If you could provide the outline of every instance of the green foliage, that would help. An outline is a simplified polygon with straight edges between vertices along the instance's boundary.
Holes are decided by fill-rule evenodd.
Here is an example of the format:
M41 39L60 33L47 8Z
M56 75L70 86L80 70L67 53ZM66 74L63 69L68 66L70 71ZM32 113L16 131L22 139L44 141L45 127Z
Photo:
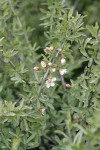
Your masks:
M100 119L99 115L100 111L100 38L100 32L98 22L93 25L84 25L84 23L88 17L81 15L72 8L70 9L66 7L67 1L55 0L48 0L41 9L42 15L44 17L39 16L36 8L40 3L36 1L26 1L0 0L0 43L0 110L0 148L7 150L25 150L29 149L50 150L100 150ZM40 18L41 18L39 31L40 29L45 30L44 34L47 42L40 44L37 40L37 32L32 29L38 25L35 24L33 28L32 21L37 21L38 16ZM54 82L50 88L47 88L47 84L54 76L58 80ZM39 48L35 42L46 48L42 53L40 53ZM67 69L66 75L60 74L60 69ZM32 7L34 3L34 10L37 14L37 18L36 18L32 15L33 11ZM75 71L83 66L83 70L77 75ZM61 63L61 59L65 59L65 64ZM40 39L40 43L45 37L41 34L42 38ZM46 66L41 66L44 62ZM53 67L56 71L52 72ZM52 65L49 65L50 61ZM45 46L42 45L45 43Z

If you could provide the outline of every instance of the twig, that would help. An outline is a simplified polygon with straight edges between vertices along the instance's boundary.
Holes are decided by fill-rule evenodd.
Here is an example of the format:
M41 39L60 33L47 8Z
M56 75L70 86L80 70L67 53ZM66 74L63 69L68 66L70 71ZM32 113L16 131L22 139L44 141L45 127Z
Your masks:
M65 92L66 88L64 78L59 72L61 82L64 90Z
M12 35L7 26L7 23L5 21L5 27L6 25L5 29L7 33L8 37L8 39L11 43L12 39Z
M11 7L11 9L14 15L15 15L20 27L22 30L27 44L30 51L33 53L31 44L30 44L26 30L25 30L21 21L19 17L17 16L16 16L14 8L12 4L11 0L8 0L9 4ZM34 56L33 59L34 63L36 60L36 58Z
M10 6L13 13L16 17L18 23L23 32L26 42L30 51L33 52L32 49L32 47L28 39L27 33L23 27L23 25L19 17L17 16L16 16L14 8L12 4L11 0L8 0ZM10 60L9 63L10 65L16 72L17 73L22 77L22 74L16 71L16 67L14 63ZM7 23L6 26L6 31L8 35L8 38L11 43L12 40L12 36L7 26ZM24 79L21 79L29 86L30 86L29 82ZM36 60L34 56L33 59L34 63Z
M80 0L76 0L73 6L72 7L75 12L75 10Z
M59 72L61 82L63 87L64 91L66 90L64 78ZM62 45L62 49L64 46L64 42Z
M48 68L45 74L44 75L44 76L40 85L38 89L38 94L40 95L41 90L44 84L44 82L48 75L50 70L50 68Z

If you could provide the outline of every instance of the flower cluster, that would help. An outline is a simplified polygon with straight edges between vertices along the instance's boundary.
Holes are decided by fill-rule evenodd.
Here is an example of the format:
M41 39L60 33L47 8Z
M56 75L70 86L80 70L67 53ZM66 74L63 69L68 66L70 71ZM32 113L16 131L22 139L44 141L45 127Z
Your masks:
M47 47L44 49L45 55L49 56L46 58L48 58L47 60L43 59L41 62L40 68L39 66L36 66L35 65L34 70L38 71L46 69L47 71L49 67L49 71L51 73L47 76L50 76L46 79L45 84L47 88L54 87L55 85L56 77L53 76L56 72L58 69L59 74L62 76L68 72L69 71L65 68L66 60L63 54L63 50L60 48L59 47L56 51L53 46L49 46L51 47ZM71 86L66 84L66 85L64 86L69 87ZM59 61L59 65L58 63ZM55 57L52 57L53 56Z

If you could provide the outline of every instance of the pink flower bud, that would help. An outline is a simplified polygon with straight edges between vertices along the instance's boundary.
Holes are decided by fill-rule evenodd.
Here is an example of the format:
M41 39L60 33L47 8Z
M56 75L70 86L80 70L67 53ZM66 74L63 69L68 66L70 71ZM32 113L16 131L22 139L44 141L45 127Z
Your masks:
M42 68L40 68L37 66L36 65L33 69L37 71L41 69Z
M52 66L52 63L50 62L49 61L48 66Z
M73 87L69 84L64 85L67 87L65 88L69 88Z
M58 52L62 52L62 49L60 48L59 47Z

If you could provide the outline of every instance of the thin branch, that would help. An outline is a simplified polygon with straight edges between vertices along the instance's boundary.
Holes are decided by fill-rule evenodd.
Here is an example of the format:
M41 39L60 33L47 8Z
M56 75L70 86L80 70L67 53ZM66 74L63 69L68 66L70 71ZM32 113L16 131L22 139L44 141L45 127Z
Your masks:
M32 49L32 47L28 39L27 32L26 32L20 19L18 16L16 16L14 8L12 4L12 1L10 0L8 0L9 4L14 15L15 15L20 28L22 29L26 42L30 51L33 52ZM29 86L30 86L29 82L24 79L23 80L22 74L16 71L16 67L14 63L10 60L9 62L10 66L14 69L16 73L20 75L21 78L22 76L22 80ZM12 36L7 26L7 22L6 25L6 31L8 35L8 38L11 43L12 40ZM34 63L36 60L34 56L33 59Z
M22 74L16 71L16 67L14 63L13 63L10 59L8 63L10 64L10 65L14 70L22 79L28 86L30 86L29 82L27 80L23 79ZM8 34L8 38L11 43L12 40L12 35L7 26L7 23L5 21L7 36ZM2 57L4 57L3 53L2 52ZM2 61L2 58L1 59Z
M5 29L7 33L8 37L8 39L11 43L12 39L12 35L7 26L7 23L5 21L5 27L6 25Z
M60 78L64 91L66 90L64 78L60 73L59 76L60 74ZM64 42L62 45L62 49L64 46Z
M63 75L62 75L59 73L60 78L64 91L66 90L65 82L64 79Z
M23 32L26 42L30 51L33 53L32 47L29 41L27 33L23 26L23 25L20 18L17 16L16 16L14 8L12 4L11 0L8 0L10 6L13 13L16 17L18 23ZM33 58L34 63L36 60L35 55Z
M47 77L49 73L50 69L51 68L48 68L45 74L44 75L44 76L40 85L38 89L38 94L40 95L41 90Z
M76 0L73 6L72 7L75 12L76 8L77 7L80 0Z

